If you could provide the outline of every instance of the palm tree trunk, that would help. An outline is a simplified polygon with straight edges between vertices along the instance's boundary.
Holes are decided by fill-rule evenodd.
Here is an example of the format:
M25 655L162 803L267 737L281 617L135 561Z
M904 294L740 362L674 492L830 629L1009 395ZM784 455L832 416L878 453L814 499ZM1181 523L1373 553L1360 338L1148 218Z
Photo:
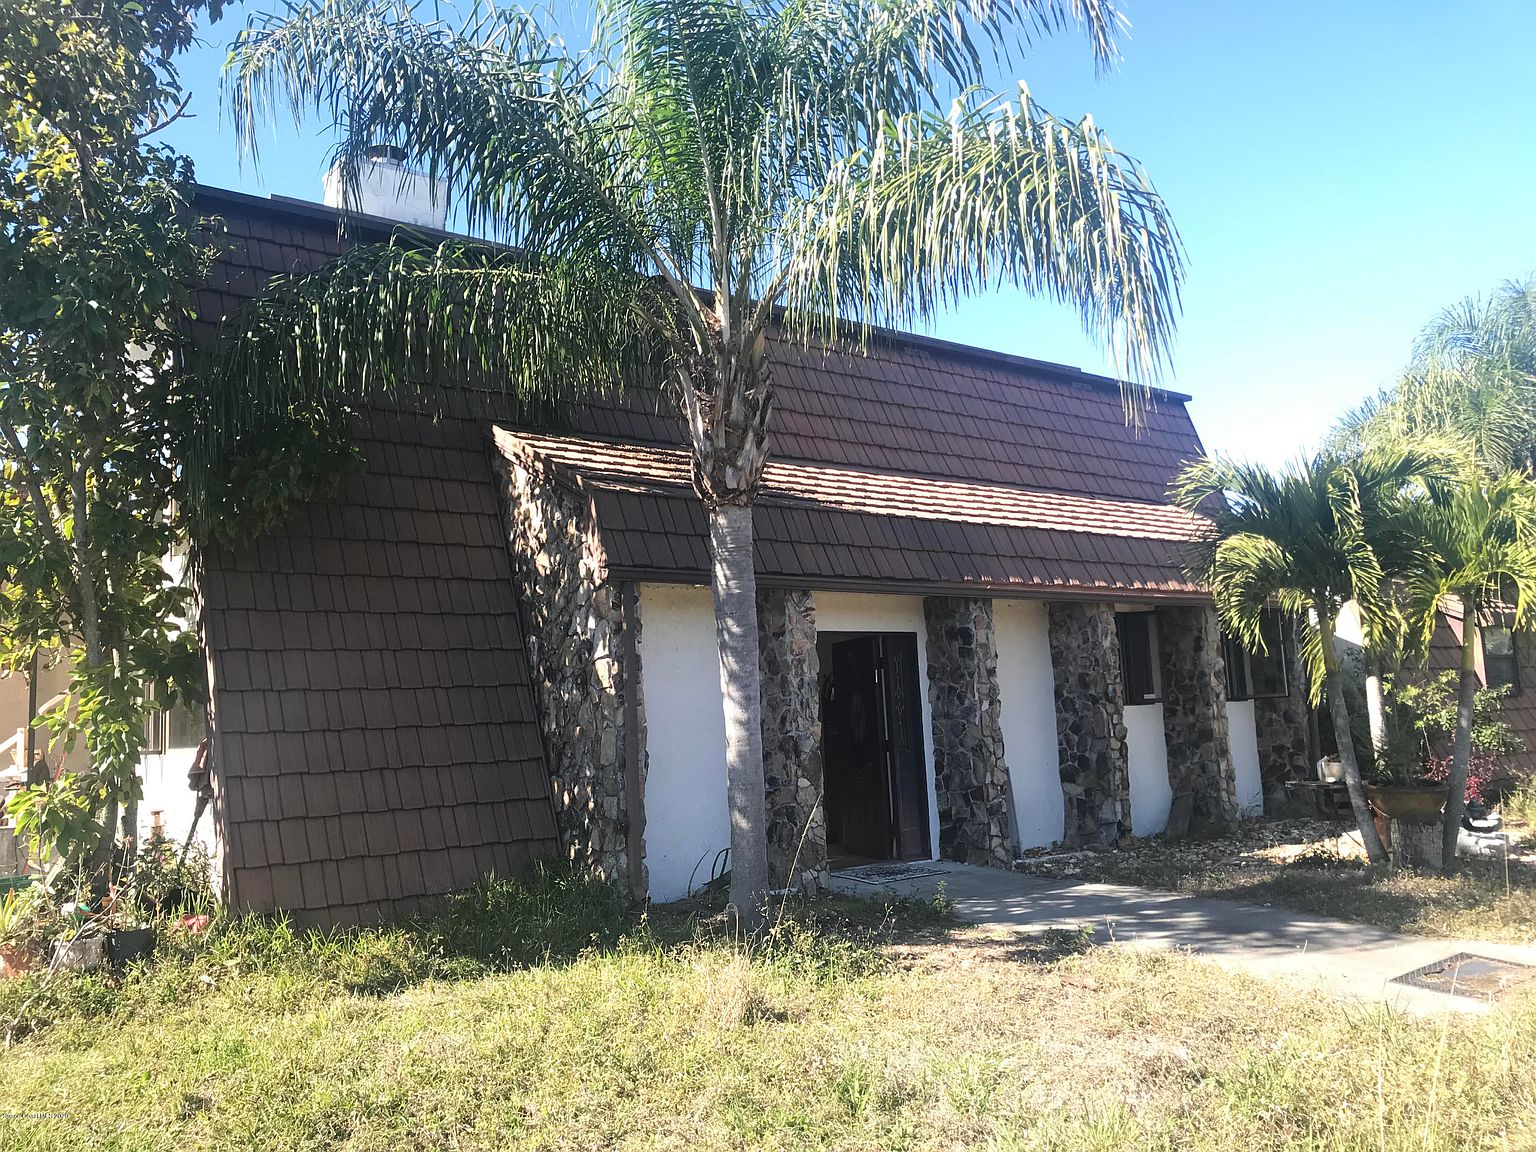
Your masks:
M709 510L713 592L725 726L727 795L731 821L731 876L729 897L748 932L760 926L769 880L767 853L766 806L762 759L760 676L753 538L752 510L749 505L715 505Z
M1381 657L1374 648L1366 648L1365 695L1373 754L1378 766L1386 755L1388 740Z
M1352 808L1370 864L1384 867L1388 861L1386 850L1376 829L1374 818L1364 793L1363 782L1352 738L1350 718L1344 691L1344 681L1335 649L1334 622L1324 605L1318 605L1316 609L1328 700L1340 759Z
M1465 811L1465 795L1468 779L1476 692L1478 687L1476 668L1476 649L1478 630L1474 612L1469 604L1465 604L1458 691L1457 716L1451 770L1448 778L1449 794L1445 808L1442 832L1442 870L1449 875L1457 869L1456 855L1461 822Z

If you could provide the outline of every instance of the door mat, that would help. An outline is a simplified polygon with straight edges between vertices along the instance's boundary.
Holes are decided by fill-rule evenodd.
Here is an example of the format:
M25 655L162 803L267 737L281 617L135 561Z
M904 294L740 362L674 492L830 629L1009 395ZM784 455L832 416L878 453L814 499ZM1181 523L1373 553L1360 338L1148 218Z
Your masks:
M1512 988L1536 976L1536 966L1469 953L1461 952L1392 979L1391 982L1474 999L1494 1000Z
M878 885L944 874L943 870L923 863L914 864L899 862L889 862L863 865L835 872L836 877L849 879L863 884Z

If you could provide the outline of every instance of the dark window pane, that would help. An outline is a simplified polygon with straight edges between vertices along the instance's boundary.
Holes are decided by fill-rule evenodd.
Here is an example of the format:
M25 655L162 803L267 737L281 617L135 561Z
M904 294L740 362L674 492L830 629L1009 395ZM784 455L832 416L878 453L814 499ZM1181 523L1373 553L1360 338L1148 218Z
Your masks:
M1159 685L1156 667L1156 646L1154 613L1119 613L1117 620L1121 654L1122 672L1126 704L1135 705L1156 702L1160 697Z
M195 748L203 739L205 735L204 711L202 707L179 703L166 711L166 745L167 749L182 748Z
M1224 642L1224 656L1227 680L1227 696L1229 700L1245 700L1250 698L1250 689L1248 673L1248 658L1246 652L1235 638L1227 636Z
M1249 652L1233 637L1226 637L1226 652L1228 699L1238 701L1263 698L1285 697L1288 693L1288 671L1285 660L1285 631L1281 618L1276 613L1266 613L1260 625L1266 652Z
M1508 687L1513 691L1519 688L1518 669L1513 636L1509 628L1501 626L1491 626L1481 632L1483 648L1485 677L1487 687Z

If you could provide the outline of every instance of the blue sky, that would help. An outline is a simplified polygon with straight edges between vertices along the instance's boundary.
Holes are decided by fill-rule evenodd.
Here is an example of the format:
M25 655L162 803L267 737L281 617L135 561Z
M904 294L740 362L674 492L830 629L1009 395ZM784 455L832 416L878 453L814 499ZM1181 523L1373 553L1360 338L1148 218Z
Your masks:
M1043 45L1017 68L1040 104L1061 116L1092 114L1116 145L1143 161L1171 208L1187 246L1190 265L1173 371L1161 383L1195 395L1191 411L1209 448L1277 464L1317 439L1336 416L1389 380L1405 360L1418 327L1444 305L1536 271L1536 155L1529 55L1536 38L1536 5L1526 0L1285 0L1123 0L1132 25L1119 70L1096 77L1086 44L1067 36ZM245 18L236 6L181 65L197 118L176 125L166 136L195 160L199 180L224 187L318 199L328 140L318 128L276 124L258 170L240 162L217 95L224 47ZM1108 364L1069 310L1002 289L968 301L932 326L934 335L1103 372ZM276 0L247 0L245 12L275 8Z

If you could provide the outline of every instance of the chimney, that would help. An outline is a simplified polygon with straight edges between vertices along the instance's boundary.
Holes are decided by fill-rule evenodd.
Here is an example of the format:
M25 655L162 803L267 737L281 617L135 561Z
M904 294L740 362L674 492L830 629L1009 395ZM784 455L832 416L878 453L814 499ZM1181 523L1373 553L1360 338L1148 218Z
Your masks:
M446 225L447 199L438 182L405 166L406 153L396 146L378 145L369 148L358 175L358 189L355 203L345 186L338 160L324 176L324 204L349 211L383 218L418 227L442 230Z

